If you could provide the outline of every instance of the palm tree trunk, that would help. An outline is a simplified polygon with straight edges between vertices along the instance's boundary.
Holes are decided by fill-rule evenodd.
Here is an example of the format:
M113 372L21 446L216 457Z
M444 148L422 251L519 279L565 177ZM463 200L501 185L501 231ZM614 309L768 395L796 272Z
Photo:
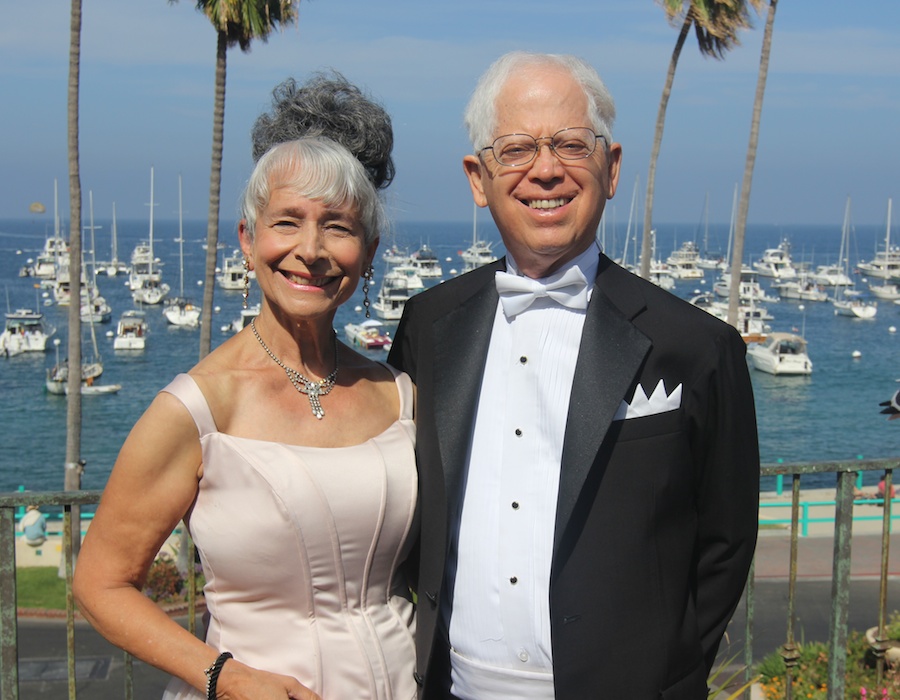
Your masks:
M68 388L66 428L67 432L64 490L80 490L82 467L80 462L82 413L81 394L81 367L82 363L80 307L82 263L81 206L82 198L79 159L79 91L80 69L80 39L82 19L82 0L71 0L70 41L68 95L68 150L70 209L69 271L70 275L70 297L68 313ZM76 555L80 547L80 520L78 510L73 508L73 547Z
M681 51L693 21L693 14L689 11L686 16L671 57L666 80L659 105L653 146L648 170L647 191L645 203L644 220L640 265L640 276L648 280L650 274L650 267L652 251L651 237L653 204L657 163L661 146L668 104Z
M206 262L201 323L199 356L201 360L211 351L211 336L217 254L221 181L222 156L223 150L227 56L227 34L223 31L217 31L217 40L213 137L210 182Z
M742 262L753 174L757 151L761 114L767 79L774 21L777 4L777 0L770 0L761 52L761 56L750 133L734 235L731 263L731 280L727 318L729 324L736 326L739 306L740 274L742 267Z

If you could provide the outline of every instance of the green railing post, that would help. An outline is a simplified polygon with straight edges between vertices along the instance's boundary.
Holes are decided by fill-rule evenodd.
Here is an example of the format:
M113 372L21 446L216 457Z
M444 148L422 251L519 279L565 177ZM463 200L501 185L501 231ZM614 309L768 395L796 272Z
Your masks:
M847 628L850 596L851 545L854 492L854 472L843 471L837 474L836 503L832 589L832 607L828 648L828 685L827 696L828 700L844 700L848 630Z
M17 606L15 551L15 518L13 508L0 506L0 697L4 700L18 700L18 672L17 661L18 657Z

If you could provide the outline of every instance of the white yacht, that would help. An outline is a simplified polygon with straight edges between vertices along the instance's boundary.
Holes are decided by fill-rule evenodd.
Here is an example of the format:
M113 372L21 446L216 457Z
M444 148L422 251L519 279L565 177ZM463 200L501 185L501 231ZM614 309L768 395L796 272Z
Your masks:
M26 352L45 352L47 340L57 331L53 326L44 325L42 313L28 309L17 309L16 311L5 313L5 328L0 337L0 353L9 357Z
M704 274L703 270L699 265L700 257L700 253L696 245L693 241L685 241L679 248L671 253L666 260L669 275L675 279L691 280L704 279Z
M412 266L402 264L394 267L386 272L376 299L372 304L372 307L380 318L386 320L397 320L401 318L406 301L414 295L424 289L424 284Z
M790 243L785 239L775 248L770 248L765 250L760 260L753 262L752 266L760 276L773 278L779 280L788 280L795 279L798 275L797 269L793 264L790 254Z
M216 278L220 288L227 290L241 290L243 286L244 270L242 253L238 250L234 250L231 256L224 256L222 266ZM251 272L250 276L252 279L253 275Z
M797 334L778 332L772 332L761 342L748 344L747 355L753 367L758 370L774 375L808 375L812 373L813 365L807 353L807 341Z
M144 311L134 310L128 310L123 313L117 325L116 335L113 346L114 350L145 350L147 333L149 329Z

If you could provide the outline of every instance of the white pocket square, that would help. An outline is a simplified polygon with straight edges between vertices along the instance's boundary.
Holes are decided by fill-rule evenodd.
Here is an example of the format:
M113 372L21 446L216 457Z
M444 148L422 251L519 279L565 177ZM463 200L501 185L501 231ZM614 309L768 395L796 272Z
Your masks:
M680 408L682 393L682 384L678 384L671 394L667 394L662 378L653 391L649 398L642 386L638 384L630 404L623 400L613 419L614 421L649 416L674 410Z

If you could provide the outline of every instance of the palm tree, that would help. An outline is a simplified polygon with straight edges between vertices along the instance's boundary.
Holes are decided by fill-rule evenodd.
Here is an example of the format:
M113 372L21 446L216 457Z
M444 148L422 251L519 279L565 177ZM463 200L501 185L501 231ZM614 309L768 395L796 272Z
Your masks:
M676 25L680 23L681 27L671 58L659 106L654 139L648 171L647 191L645 204L640 271L642 277L649 278L652 248L651 241L652 218L656 168L661 145L668 103L680 54L689 32L693 27L701 55L720 59L724 58L725 53L739 44L737 36L738 31L751 26L747 6L751 3L755 8L763 0L688 0L685 10L685 0L657 0L664 10L670 23Z
M200 346L200 358L206 357L211 348L212 315L217 252L223 141L224 128L227 49L236 44L245 52L249 52L253 39L265 41L276 26L294 22L297 17L296 6L300 0L287 0L196 0L196 9L204 13L217 32L214 112L207 239L206 267L204 279L203 312L201 319Z
M750 135L746 158L734 235L733 248L731 263L731 277L733 281L740 279L740 275L748 214L750 193L758 143L759 128L768 70L774 21L778 0L769 0L767 16L763 40L751 125ZM729 300L727 316L727 322L736 326L739 303L739 283L733 282L729 291Z
M67 111L69 184L70 199L69 250L70 297L68 313L68 378L66 459L64 481L65 490L79 490L81 486L81 431L82 419L81 386L81 366L82 362L80 309L82 260L81 221L81 203L82 199L79 158L79 112L80 46L82 15L82 0L71 0L70 25L70 45ZM80 544L80 520L77 508L73 508L72 532L74 553L78 552Z

